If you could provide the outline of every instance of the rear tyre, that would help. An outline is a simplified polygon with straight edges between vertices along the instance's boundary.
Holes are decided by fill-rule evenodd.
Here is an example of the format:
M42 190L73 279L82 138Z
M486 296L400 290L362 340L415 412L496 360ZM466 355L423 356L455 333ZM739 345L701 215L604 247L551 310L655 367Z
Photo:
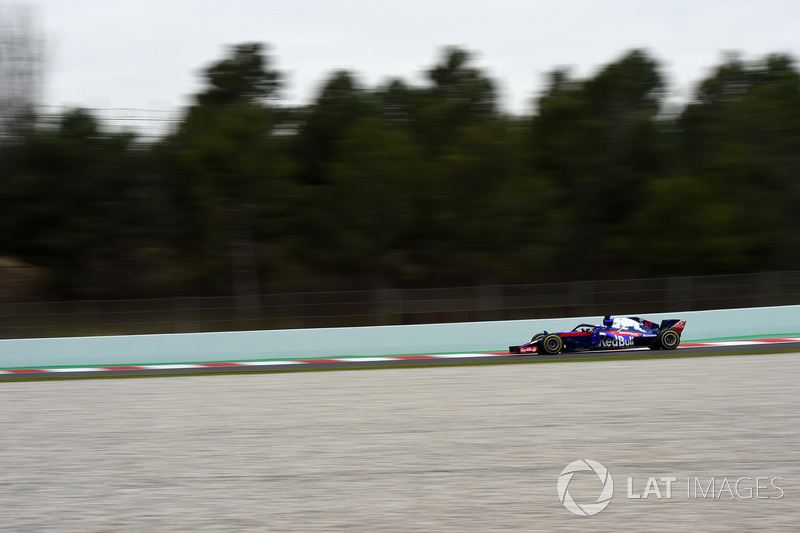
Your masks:
M670 350L677 348L680 343L680 336L675 330L671 329L667 329L659 333L657 344L661 349Z
M541 352L550 355L555 355L561 352L563 348L563 341L559 335L551 334L546 336L542 339L540 344L541 348Z

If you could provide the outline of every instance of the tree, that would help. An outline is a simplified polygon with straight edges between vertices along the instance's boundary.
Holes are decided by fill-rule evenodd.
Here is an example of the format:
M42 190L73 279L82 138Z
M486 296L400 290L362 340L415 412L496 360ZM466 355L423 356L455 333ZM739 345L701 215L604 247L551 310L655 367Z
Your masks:
M307 212L312 231L308 249L314 251L309 260L355 279L362 278L356 285L382 287L398 282L418 281L425 273L418 261L424 227L420 228L422 204L426 189L424 181L427 169L417 147L406 133L376 118L368 117L353 125L335 147L337 158L331 163L329 183L311 188L312 202L315 207Z
M515 121L496 118L463 129L441 157L438 169L440 173L434 211L438 215L429 229L438 236L436 261L445 277L467 283L498 283L506 279L518 280L542 273L554 258L547 248L548 234L554 237L561 233L557 221L558 213L548 208L552 199L548 185L525 167L523 130Z
M564 211L573 222L567 240L582 243L570 252L571 258L564 266L572 276L599 276L605 270L609 272L620 259L614 256L616 251L597 237L612 234L621 227L635 209L646 183L665 174L662 135L657 121L664 84L656 62L641 51L634 50L602 69L593 77L586 80L574 80L563 70L551 74L550 83L538 103L538 114L531 119L531 160L534 171L548 180L559 195L549 209ZM592 265L592 271L586 271L586 265Z
M155 149L181 215L183 233L179 246L199 265L197 281L219 292L234 292L243 308L252 306L248 299L260 291L259 266L260 248L276 237L275 220L282 208L286 193L287 166L280 139L276 135L278 112L267 103L278 93L281 75L270 68L268 58L263 56L261 44L243 44L231 48L228 56L205 69L206 89L196 96L197 104L190 108L179 129Z
M35 107L41 94L44 59L43 47L43 39L36 25L32 10L25 6L0 6L0 60L0 138L18 134L22 126L30 123L36 111Z
M169 255L164 253L160 237L168 226L168 213L164 210L163 191L149 173L144 151L138 148L133 135L104 132L91 114L79 109L64 113L55 129L45 128L29 130L16 144L14 152L14 172L1 183L0 200L4 208L0 214L2 248L32 264L48 268L58 294L76 297L118 297L153 290L140 282L143 278L139 271L142 266L164 267Z
M615 235L611 239L631 238L634 243L631 247L630 260L650 275L686 275L731 273L758 269L761 259L762 244L746 230L750 216L747 209L720 196L703 181L692 178L679 177L652 181L647 185L641 206L631 218L627 235Z
M212 65L204 71L204 76L208 85L207 89L196 97L199 106L223 106L248 101L255 103L263 103L277 95L281 85L281 74L277 71L270 69L268 60L265 54L264 46L260 43L245 43L231 47L228 57Z
M800 253L785 244L785 240L800 237L800 216L796 207L800 199L800 161L797 156L800 150L800 77L791 58L783 55L771 55L761 60L746 62L733 54L705 80L698 85L693 103L687 106L677 121L683 142L681 154L691 175L712 187L721 201L748 208L748 219L737 231L762 244L757 268L798 268Z
M294 143L294 155L299 164L297 170L297 182L307 185L322 185L330 182L330 166L337 157L336 148L340 140L348 136L352 127L361 120L367 117L376 115L376 109L368 94L363 89L353 73L346 71L335 71L324 84L319 94L300 127Z
M471 65L472 56L468 51L455 47L444 49L442 60L425 72L430 85L418 91L415 106L415 124L416 134L430 154L434 157L440 155L449 143L453 141L462 129L497 117L496 96L494 83L478 69Z

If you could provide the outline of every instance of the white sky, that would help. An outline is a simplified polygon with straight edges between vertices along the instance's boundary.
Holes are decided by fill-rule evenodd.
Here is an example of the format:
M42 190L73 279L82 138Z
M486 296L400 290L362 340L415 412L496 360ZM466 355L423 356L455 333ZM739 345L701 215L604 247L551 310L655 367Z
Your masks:
M708 74L708 70L721 62L723 51L740 51L747 60L777 51L800 58L800 0L417 0L28 0L46 36L48 65L44 93L45 104L107 108L172 109L188 105L191 95L201 89L200 70L223 57L226 46L254 40L268 44L275 67L286 74L285 103L309 103L333 69L352 69L366 86L374 86L393 76L420 84L420 72L436 63L444 46L459 45L477 54L476 65L486 71L498 85L502 109L515 113L530 112L533 98L543 87L544 75L558 66L572 66L574 75L585 77L634 48L645 48L660 62L676 97L687 97L692 85Z

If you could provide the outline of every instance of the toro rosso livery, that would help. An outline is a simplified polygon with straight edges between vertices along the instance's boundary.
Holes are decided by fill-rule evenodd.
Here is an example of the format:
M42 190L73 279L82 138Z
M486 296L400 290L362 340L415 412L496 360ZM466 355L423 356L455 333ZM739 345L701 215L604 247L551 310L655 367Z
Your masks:
M526 354L539 353L554 355L563 351L604 350L639 347L647 347L654 350L673 350L680 344L682 332L686 325L685 321L678 319L663 320L660 324L637 317L621 317L613 318L606 316L603 321L603 325L579 324L570 331L551 333L546 331L534 335L530 342L519 346L510 346L509 351L513 354Z

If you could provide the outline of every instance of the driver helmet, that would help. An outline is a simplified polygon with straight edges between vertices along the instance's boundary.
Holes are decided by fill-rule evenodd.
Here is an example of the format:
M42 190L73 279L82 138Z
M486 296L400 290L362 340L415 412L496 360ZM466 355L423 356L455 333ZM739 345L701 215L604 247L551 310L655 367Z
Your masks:
M614 322L612 318L609 316L605 316L603 320L603 325L606 327L612 327Z

